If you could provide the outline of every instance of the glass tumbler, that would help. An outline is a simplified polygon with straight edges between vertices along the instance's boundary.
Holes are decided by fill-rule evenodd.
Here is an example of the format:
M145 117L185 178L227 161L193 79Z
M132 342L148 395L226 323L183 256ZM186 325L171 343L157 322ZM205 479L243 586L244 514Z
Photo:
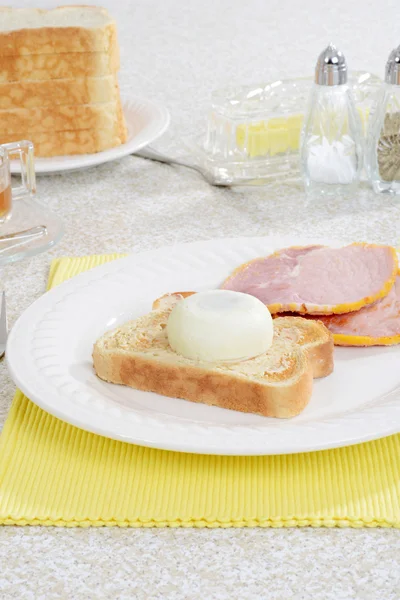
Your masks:
M32 195L36 192L36 182L34 164L34 147L32 142L24 140L0 145L0 224L9 219L12 213L13 201L21 198ZM10 161L14 159L19 159L21 166L21 183L17 186L12 187L11 180Z

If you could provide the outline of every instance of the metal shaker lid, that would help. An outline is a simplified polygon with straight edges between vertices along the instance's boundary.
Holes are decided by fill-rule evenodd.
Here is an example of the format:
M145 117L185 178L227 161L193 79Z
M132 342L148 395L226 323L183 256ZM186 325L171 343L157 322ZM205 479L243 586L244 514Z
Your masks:
M393 50L390 54L386 64L385 75L385 82L396 85L400 85L400 45Z
M319 85L332 86L344 84L347 82L347 66L345 58L341 51L336 48L336 46L331 43L326 48L320 55L317 61L315 72L315 83L319 84Z

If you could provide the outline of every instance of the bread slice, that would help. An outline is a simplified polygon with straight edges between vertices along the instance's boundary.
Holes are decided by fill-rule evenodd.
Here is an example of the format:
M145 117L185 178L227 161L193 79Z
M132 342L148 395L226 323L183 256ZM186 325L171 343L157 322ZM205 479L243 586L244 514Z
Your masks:
M2 133L0 129L0 144L22 140L28 140L34 143L35 156L42 158L70 155L83 154L91 154L99 152L121 145L127 141L128 134L123 112L120 102L117 102L117 112L115 118L109 118L105 120L106 124L102 128L80 129L74 129L75 122L71 123L72 129L63 131L54 131L50 130L33 132L29 131L22 131L14 133Z
M0 83L11 82L30 80L68 79L114 75L119 70L120 64L119 49L117 45L109 52L72 52L56 54L45 54L13 56L0 56Z
M274 319L274 336L282 341L286 341L301 346L306 353L312 368L314 378L320 378L325 377L332 373L334 369L334 336L322 322L317 320L306 320L299 316L292 315L290 318L286 316L279 317ZM182 299L191 295L196 292L190 291L165 294L153 302L152 310L163 309L172 309L175 304Z
M177 293L154 302L155 307L151 312L116 329L106 333L93 345L93 366L98 377L105 381L163 395L247 413L253 413L268 417L289 418L298 415L306 406L311 398L313 383L313 366L306 349L307 343L301 344L299 340L303 339L298 330L293 334L293 318L275 319L274 324L274 338L272 346L265 354L249 360L235 363L210 363L188 359L175 353L169 345L166 330L168 317L177 300Z
M0 133L0 144L22 140L28 140L34 142L34 152L36 157L43 158L71 155L91 154L107 150L121 145L126 142L127 137L126 130L122 125L117 124L109 129L96 129L76 130L56 132L38 132L32 133L26 132L2 135Z
M93 129L111 129L121 118L122 111L119 96L116 100L107 103L68 105L41 108L37 107L30 109L26 108L8 109L0 111L0 135L24 131L32 132L63 131Z
M115 74L102 77L92 77L73 79L61 79L12 82L0 83L0 110L24 108L26 109L52 107L67 105L106 103L115 102L119 96L119 86Z
M311 368L306 355L301 348L291 344L274 343L270 350L261 357L235 364L224 365L193 361L176 354L169 346L165 329L170 309L154 311L113 331L107 333L95 343L93 351L93 366L98 377L108 382L125 385L141 390L154 392L162 395L244 412L279 418L293 417L303 410L311 398L313 377Z
M48 10L33 8L12 8L4 7L0 8L0 56L13 56L35 54L51 54L73 52L110 52L117 44L117 34L116 23L110 16L106 9L94 6L77 5L73 6L61 6L57 8Z
M331 374L334 369L334 343L333 336L321 321L309 321L299 317L279 317L274 320L274 330L281 340L285 339L302 347L306 353L312 368L314 378L322 378ZM313 322L312 328L308 325ZM289 323L286 319L290 319Z

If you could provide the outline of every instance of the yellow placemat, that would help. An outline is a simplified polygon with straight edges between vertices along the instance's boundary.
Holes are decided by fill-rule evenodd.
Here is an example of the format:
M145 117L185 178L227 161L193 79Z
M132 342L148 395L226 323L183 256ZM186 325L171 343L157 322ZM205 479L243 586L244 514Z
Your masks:
M22 525L93 526L111 525L141 527L162 526L206 527L255 526L271 527L318 526L335 527L400 527L400 435L351 447L321 452L271 457L214 457L155 450L114 441L82 431L51 416L36 406L17 391L0 440L0 523ZM49 288L80 272L119 256L120 255L60 259L53 262L50 273Z

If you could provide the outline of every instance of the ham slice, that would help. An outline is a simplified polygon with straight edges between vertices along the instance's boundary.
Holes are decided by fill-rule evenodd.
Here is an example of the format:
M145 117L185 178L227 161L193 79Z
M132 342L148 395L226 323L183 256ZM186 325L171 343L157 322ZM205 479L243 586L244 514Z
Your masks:
M303 314L339 314L353 312L386 296L394 285L398 268L397 255L395 249L389 246L360 243L355 243L339 248L333 248L321 246L293 247L281 250L267 257L259 258L239 266L222 285L223 289L233 290L253 295L266 304L272 314L287 311Z
M360 346L383 345L392 345L400 343L400 275L398 275L395 284L386 297L371 305L367 306L356 312L339 315L322 316L318 317L333 334L335 344L342 346Z

